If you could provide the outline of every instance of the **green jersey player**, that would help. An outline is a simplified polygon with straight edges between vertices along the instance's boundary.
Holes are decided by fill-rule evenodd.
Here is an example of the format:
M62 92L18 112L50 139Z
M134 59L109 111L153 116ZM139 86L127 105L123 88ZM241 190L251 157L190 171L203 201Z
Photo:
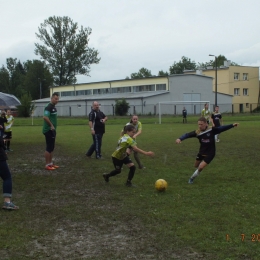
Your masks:
M129 157L127 151L130 148L139 153L141 153L145 155L153 157L154 153L150 151L148 152L144 151L137 147L137 143L136 142L133 138L136 132L135 127L132 125L126 125L124 129L124 133L122 137L120 137L118 141L118 145L115 151L113 152L112 157L112 161L115 169L108 174L103 174L104 180L109 183L109 178L118 174L121 173L121 169L124 163L129 169L128 177L126 182L126 186L131 187L133 186L131 181L133 179L136 167Z

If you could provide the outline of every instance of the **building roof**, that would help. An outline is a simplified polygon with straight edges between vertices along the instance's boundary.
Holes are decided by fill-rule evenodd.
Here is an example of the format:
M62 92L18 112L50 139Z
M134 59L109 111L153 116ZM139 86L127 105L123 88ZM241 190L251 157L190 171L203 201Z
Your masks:
M142 92L126 93L119 93L105 94L89 95L69 96L64 96L60 97L59 102L74 101L83 101L81 100L88 101L103 100L107 100L126 99L131 99L144 98L161 95L164 94L169 94L169 91L162 90L164 91L155 91L157 92L151 91ZM51 99L49 98L45 98L43 99L35 100L34 102L38 103L47 102Z

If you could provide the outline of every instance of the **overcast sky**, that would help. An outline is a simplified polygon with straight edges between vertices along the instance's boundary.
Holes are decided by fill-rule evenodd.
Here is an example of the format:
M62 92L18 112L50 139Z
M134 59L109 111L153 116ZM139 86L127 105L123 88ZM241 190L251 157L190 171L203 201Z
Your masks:
M92 0L8 0L0 0L0 66L6 66L6 59L10 57L23 61L41 58L34 54L34 43L38 41L35 35L41 23L50 16L67 16L80 25L91 28L90 45L99 51L100 64L91 66L90 76L78 76L78 83L123 79L143 67L150 69L153 75L158 75L159 70L168 71L170 66L185 56L196 62L206 62L212 59L208 54L222 55L240 65L251 66L260 66L260 0L195 0Z

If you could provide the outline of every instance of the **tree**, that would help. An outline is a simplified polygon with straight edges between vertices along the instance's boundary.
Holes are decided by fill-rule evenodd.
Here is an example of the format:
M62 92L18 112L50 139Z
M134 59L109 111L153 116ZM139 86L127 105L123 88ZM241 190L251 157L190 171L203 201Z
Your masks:
M26 93L30 93L31 96L33 100L41 98L40 97L40 83L41 85L41 91L42 91L41 95L42 99L50 96L50 92L49 88L53 83L53 76L44 62L39 60L27 60L24 64L24 69L25 67L26 74L24 82Z
M152 76L151 71L143 67L144 68L142 68L136 73L132 73L131 75L131 79L143 78L152 77L153 75Z
M215 68L215 57L214 59L209 61L210 62L202 63L198 63L197 67L200 68L205 69L210 66L213 66L211 67ZM217 55L217 67L223 66L224 65L224 61L225 61L229 60L223 55L219 55L218 57ZM234 62L231 62L231 65L234 66L238 66L238 64Z
M2 67L0 70L0 92L6 93L10 93L9 90L10 89L9 84L10 84L9 79L9 73L7 69L3 66Z
M115 103L116 101L115 108L115 114L120 116L124 116L127 115L128 111L130 107L128 101L127 103L125 99L121 99L123 100L116 100Z
M22 105L17 106L18 112L18 116L21 117L30 117L33 110L34 110L35 106L31 101L32 101L32 99L30 95L31 94L24 94L21 98L20 100L21 104Z
M78 24L73 22L68 16L60 17L53 16L44 21L38 29L40 33L36 33L36 37L43 42L43 46L35 42L35 54L41 56L41 57L49 67L54 77L54 84L59 85L63 85L76 83L76 74L89 75L91 64L98 64L100 60L98 57L98 51L88 46L89 41L89 37L92 31L91 28L78 27Z
M165 72L162 70L158 72L158 76L168 76L169 74L167 71Z
M174 62L174 64L169 68L170 74L183 74L184 70L195 70L196 68L196 63L188 58L184 56L182 56L181 60L178 62Z

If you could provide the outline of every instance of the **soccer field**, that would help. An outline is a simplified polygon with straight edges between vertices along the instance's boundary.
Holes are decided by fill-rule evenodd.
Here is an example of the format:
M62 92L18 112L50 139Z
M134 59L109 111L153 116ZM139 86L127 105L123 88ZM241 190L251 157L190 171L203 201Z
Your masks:
M137 138L138 147L144 150L155 152L155 158L139 155L146 169L142 170L137 169L133 181L137 188L128 188L124 186L128 171L125 166L120 174L105 183L102 174L113 170L111 155L116 146L119 134L126 120L113 120L107 126L103 140L102 153L105 160L85 159L85 153L92 141L87 124L76 124L61 120L57 130L56 148L54 153L55 163L61 167L51 173L45 170L43 157L45 146L44 137L41 133L40 119L32 125L21 120L13 128L12 153L8 154L9 158L8 162L13 176L13 201L21 208L14 212L1 210L0 249L1 259L152 259L259 259L260 251L260 209L259 204L260 162L259 157L260 151L259 120L236 120L232 117L224 118L225 124L240 122L239 127L221 133L215 158L209 166L205 168L192 185L188 184L188 179L194 171L193 165L200 144L196 138L188 139L176 146L175 141L182 134L196 129L196 119L185 125L175 120L160 125L152 120L141 120L143 124L143 134ZM166 192L159 193L155 190L154 183L159 178L166 179L168 186Z

